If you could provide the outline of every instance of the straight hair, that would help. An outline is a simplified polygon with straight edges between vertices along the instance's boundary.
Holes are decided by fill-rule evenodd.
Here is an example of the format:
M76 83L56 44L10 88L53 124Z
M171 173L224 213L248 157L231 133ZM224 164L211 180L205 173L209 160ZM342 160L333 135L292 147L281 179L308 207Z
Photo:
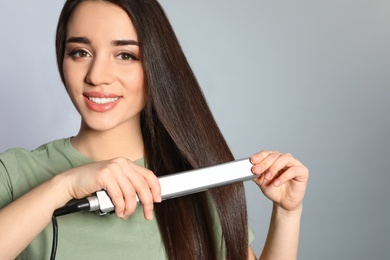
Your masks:
M137 32L144 75L144 83L147 99L146 104L141 113L141 123L147 167L159 176L235 160L209 108L205 98L168 19L160 4L155 0L67 0L59 17L56 36L56 50L58 69L64 85L63 64L67 26L70 17L77 5L85 1L91 1L114 4L122 8L129 16ZM155 205L155 214L168 259L216 259L223 256L218 255L222 247L226 246L226 258L234 260L239 259L247 259L248 249L248 230L245 192L243 182L213 189L208 191L164 201ZM224 245L216 244L212 221L210 199L215 206L221 225Z

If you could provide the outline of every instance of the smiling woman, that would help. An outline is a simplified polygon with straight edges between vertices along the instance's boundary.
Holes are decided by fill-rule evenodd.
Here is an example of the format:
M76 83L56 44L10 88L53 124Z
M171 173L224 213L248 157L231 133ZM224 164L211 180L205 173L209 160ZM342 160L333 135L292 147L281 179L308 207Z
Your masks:
M51 230L47 227L54 211L73 199L83 198L103 189L108 193L114 206L115 215L101 217L91 213L81 213L64 216L58 219L58 224L64 232L60 232L58 258L67 259L76 256L80 259L205 259L251 259L255 257L250 245L254 239L247 223L246 201L243 184L239 183L161 202L161 188L157 177L234 160L233 156L212 115L196 79L183 53L166 16L156 0L137 1L127 0L118 1L68 0L65 4L58 23L56 42L57 60L61 78L72 101L82 119L79 131L75 136L53 141L34 150L12 149L0 155L0 230L0 254L7 259L47 259L50 254ZM296 259L302 203L308 179L308 169L291 155L268 150L257 153L250 158L256 183L274 204L269 234L261 257L279 259ZM142 207L137 207L137 196L142 203ZM29 215L20 213L23 208Z
M116 129L116 136L118 132L131 133L135 135L125 135L127 140L136 140L141 138L140 123L140 113L145 104L142 62L139 60L140 53L137 34L127 13L121 8L115 5L99 4L87 1L79 5L68 20L65 50L63 62L63 77L66 88L73 103L82 117L82 130L73 140L74 144L80 144L79 139L83 139L84 131ZM142 157L142 153L131 152L138 155L134 158L129 158L134 160ZM134 150L142 151L142 147L132 146ZM75 145L76 149L81 150L86 149ZM137 145L142 145L142 141L137 141ZM118 156L130 156L125 154L118 154Z

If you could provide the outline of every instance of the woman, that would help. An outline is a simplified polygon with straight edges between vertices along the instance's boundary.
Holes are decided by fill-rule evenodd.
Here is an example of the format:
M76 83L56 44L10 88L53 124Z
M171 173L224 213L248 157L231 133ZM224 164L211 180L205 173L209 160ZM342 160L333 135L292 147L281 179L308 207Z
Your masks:
M115 206L115 215L101 217L87 212L58 217L59 235L58 259L107 259L223 259L255 259L250 244L254 238L248 231L244 189L242 183L214 189L209 191L162 202L158 176L229 161L234 159L213 118L195 78L183 54L167 18L157 1L107 0L68 0L65 4L58 23L56 42L57 59L60 75L68 93L82 120L80 130L74 137L53 141L30 152L22 149L12 149L0 155L0 230L0 253L3 259L48 259L51 250L52 232L49 224L54 210L66 204L69 200L83 198L101 189L106 190ZM294 259L297 255L299 227L303 198L308 178L307 168L290 155L272 151L263 151L252 156L253 173L259 176L255 180L265 195L275 203L268 236L261 257L265 259ZM136 194L142 203L142 207L136 207Z

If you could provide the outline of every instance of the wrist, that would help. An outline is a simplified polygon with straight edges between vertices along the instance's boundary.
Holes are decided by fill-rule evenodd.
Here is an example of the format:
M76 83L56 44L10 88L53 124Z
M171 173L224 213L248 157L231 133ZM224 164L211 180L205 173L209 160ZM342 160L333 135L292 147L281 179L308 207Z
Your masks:
M64 179L65 177L61 174L54 176L50 181L49 179L48 183L49 187L54 191L55 195L57 198L55 207L58 208L63 206L73 198L70 194L67 187L66 187Z
M302 204L292 210L287 210L278 205L279 204L274 203L273 208L273 214L276 216L284 218L293 219L300 219L302 214L303 208Z

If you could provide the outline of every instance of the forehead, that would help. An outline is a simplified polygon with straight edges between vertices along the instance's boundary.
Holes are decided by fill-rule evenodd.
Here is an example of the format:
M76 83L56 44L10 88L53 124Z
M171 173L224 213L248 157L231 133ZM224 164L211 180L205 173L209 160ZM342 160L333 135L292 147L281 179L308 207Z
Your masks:
M128 39L137 40L137 34L130 18L126 12L120 7L111 3L90 1L85 1L78 5L73 12L68 22L67 29L67 37L82 36L92 38L106 38L110 41L114 39Z

